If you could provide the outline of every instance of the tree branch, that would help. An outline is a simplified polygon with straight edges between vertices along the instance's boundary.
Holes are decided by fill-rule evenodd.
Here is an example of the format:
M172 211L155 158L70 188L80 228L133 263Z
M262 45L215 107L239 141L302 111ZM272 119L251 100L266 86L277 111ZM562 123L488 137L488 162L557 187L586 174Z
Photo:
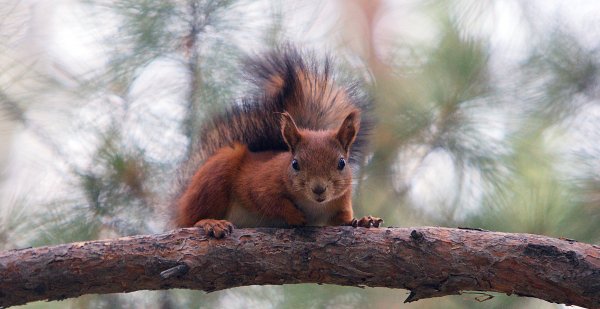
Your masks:
M0 307L21 304L37 300L56 300L92 293L108 293L177 288L184 288L211 291L246 285L305 283L325 283L343 285L400 288L412 290L406 302L425 298L456 294L466 290L499 292L539 298L549 301L595 308L600 307L600 247L568 240L527 234L510 234L475 230L428 227L418 228L388 228L372 229L345 227L274 229L236 229L231 236L223 240L208 239L196 228L181 229L162 234L128 237L110 240L82 242L48 247L23 249L0 252Z

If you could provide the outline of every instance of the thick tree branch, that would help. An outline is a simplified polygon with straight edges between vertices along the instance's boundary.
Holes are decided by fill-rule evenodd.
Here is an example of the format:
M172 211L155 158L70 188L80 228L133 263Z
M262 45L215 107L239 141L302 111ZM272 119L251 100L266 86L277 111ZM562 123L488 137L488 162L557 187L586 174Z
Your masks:
M237 286L300 283L326 283L342 285L401 288L412 290L407 301L459 293L464 290L491 291L534 297L549 301L595 308L600 306L600 247L573 241L527 234L510 234L474 230L427 227L419 228L390 228L372 229L344 227L288 229L238 229L225 240L206 239L199 229L187 228L160 234L0 252L0 307L21 304L34 300L61 299L92 293L107 293L179 288L213 291Z

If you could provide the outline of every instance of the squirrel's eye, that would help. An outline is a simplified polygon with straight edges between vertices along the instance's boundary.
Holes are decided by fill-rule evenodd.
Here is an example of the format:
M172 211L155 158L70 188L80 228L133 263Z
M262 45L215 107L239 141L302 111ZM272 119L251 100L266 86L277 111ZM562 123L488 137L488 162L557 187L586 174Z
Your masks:
M338 163L338 167L337 167L339 171L343 170L346 165L346 162L344 158L340 158L339 162Z
M293 169L297 171L299 171L300 168L297 160L295 159L293 159L292 161L292 165L291 163Z

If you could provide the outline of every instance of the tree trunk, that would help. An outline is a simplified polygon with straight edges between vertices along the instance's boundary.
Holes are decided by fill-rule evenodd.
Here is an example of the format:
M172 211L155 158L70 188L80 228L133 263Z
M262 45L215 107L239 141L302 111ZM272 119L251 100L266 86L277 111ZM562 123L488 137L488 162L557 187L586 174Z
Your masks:
M402 288L411 290L407 303L425 298L456 294L466 290L499 292L534 297L552 302L595 308L600 308L600 247L568 240L527 234L500 233L476 230L428 227L416 228L379 228L326 227L319 228L275 229L267 228L234 230L232 235L222 240L206 238L200 229L190 228L175 230L164 234L128 237L109 240L83 242L47 247L12 250L0 253L0 307L21 304L37 300L56 300L92 293L108 293L177 288L184 288L211 291L246 285L305 283L323 283L354 286Z

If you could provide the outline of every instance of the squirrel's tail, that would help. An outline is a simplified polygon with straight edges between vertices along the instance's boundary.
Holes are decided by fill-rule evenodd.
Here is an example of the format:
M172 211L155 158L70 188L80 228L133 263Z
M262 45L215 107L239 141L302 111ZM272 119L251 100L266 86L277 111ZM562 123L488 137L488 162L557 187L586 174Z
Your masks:
M287 147L281 135L279 113L286 111L291 115L298 127L313 130L337 129L350 112L358 108L361 112L361 120L360 129L351 150L350 159L352 163L361 163L367 144L367 137L373 126L371 114L371 101L364 91L357 83L341 84L335 82L332 70L332 62L329 58L319 61L311 54L303 53L290 46L284 46L256 58L245 61L245 73L257 88L254 94L235 105L225 112L209 120L201 130L199 138L200 142L197 154L200 160L205 160L218 149L236 142L244 144L252 151L286 151Z

